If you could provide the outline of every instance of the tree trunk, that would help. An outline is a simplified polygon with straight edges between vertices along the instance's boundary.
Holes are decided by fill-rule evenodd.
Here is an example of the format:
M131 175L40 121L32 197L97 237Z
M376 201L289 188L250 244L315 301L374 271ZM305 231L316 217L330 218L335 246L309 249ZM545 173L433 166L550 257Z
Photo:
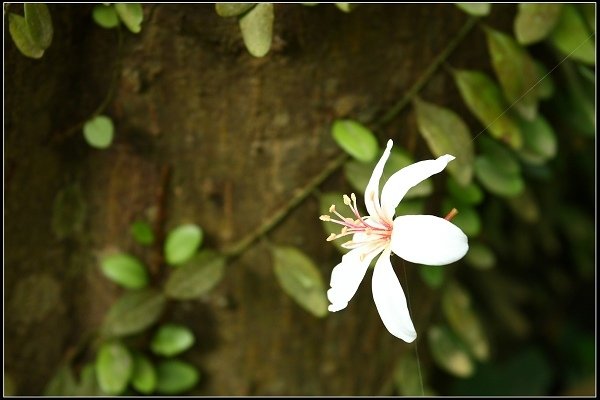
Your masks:
M17 52L5 26L5 280L5 369L20 395L39 395L62 361L86 332L99 326L105 314L122 290L101 275L97 256L110 247L134 253L155 268L159 266L157 254L134 243L128 229L136 218L149 218L166 231L182 223L197 223L205 232L204 248L224 249L255 231L341 152L328 133L333 119L347 117L367 122L375 121L401 99L463 27L469 17L451 4L362 5L348 14L327 3L315 7L287 4L276 4L273 48L265 58L256 59L245 50L236 19L218 17L212 4L144 5L142 32L136 35L124 30L116 89L106 113L115 121L116 139L107 151L88 147L78 126L89 117L107 94L118 57L118 31L102 29L91 20L91 5L49 5L55 28L53 43L41 60L29 60ZM194 395L376 395L384 392L397 358L415 348L391 336L384 327L373 303L368 275L347 310L320 319L309 315L282 291L274 276L267 243L260 240L227 265L224 281L201 300L178 303L171 310L172 319L191 326L198 343L186 357L203 372ZM266 236L271 243L297 246L317 262L326 283L341 255L324 239L316 196L309 196ZM60 239L53 228L54 198L68 185L79 185L86 210L81 230ZM428 154L417 137L412 113L403 113L376 132L381 144L391 137L417 154ZM406 284L418 334L430 307L427 290L408 266L406 283L402 265L395 265L402 284ZM448 74L440 68L429 80L420 95L440 104L457 103L457 93ZM463 50L462 61L481 65L486 51L482 38ZM341 171L325 181L318 189L348 192Z

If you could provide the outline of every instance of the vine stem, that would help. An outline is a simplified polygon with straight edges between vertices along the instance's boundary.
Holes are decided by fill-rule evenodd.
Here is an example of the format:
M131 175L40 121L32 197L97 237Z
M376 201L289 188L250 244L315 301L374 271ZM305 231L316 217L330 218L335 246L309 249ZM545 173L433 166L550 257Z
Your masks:
M310 180L292 196L291 200L254 231L232 245L223 249L222 254L228 258L238 257L259 239L268 233L286 218L292 210L298 206L319 186L329 177L340 168L349 157L345 152L328 163L324 169ZM471 16L459 31L439 54L410 89L385 115L371 124L377 129L383 127L394 119L410 102L419 92L449 57L475 25L478 19Z
M115 61L114 72L111 78L108 91L103 100L87 119L83 120L59 134L56 135L51 139L55 142L59 142L67 138L84 127L85 123L91 118L101 114L108 106L113 97L117 84L120 70L121 60L121 56L123 41L123 32L119 26L117 29L118 42L117 49L117 56Z

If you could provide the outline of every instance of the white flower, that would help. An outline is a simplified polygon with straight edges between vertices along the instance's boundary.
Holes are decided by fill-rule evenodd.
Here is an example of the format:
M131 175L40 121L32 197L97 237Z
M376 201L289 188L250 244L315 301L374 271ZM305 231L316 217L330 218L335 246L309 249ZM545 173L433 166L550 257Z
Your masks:
M354 214L354 218L347 218L338 213L332 204L329 211L340 219L335 219L328 215L323 215L319 219L343 225L340 234L330 234L328 241L352 234L352 239L341 246L352 250L342 257L342 261L332 271L330 286L327 295L330 302L329 311L334 312L344 309L357 290L372 260L379 254L383 253L376 262L373 274L372 289L374 300L382 321L391 334L409 343L415 340L417 335L409 313L404 293L390 261L391 252L410 262L431 265L444 265L457 261L465 255L468 249L467 237L458 227L445 219L430 215L409 215L394 217L395 209L409 189L431 176L442 171L455 156L445 155L433 160L421 161L408 166L394 173L385 184L379 199L379 182L386 162L390 154L393 143L390 139L384 153L375 168L365 191L365 205L369 215L363 217L358 212L355 195L348 196L344 195L344 202Z

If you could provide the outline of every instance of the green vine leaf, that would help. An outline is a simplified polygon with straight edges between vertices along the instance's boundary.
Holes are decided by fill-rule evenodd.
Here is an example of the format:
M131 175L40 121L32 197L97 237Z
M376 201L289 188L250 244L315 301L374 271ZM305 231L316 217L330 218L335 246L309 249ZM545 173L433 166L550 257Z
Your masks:
M149 278L147 270L141 262L136 258L128 254L121 253L104 256L101 261L101 269L104 275L112 281L128 289L140 289L145 287L148 283Z
M153 289L142 289L144 290L126 292L110 309L104 321L103 327L103 332L110 336L122 336L140 332L147 328L157 321L162 313L166 303L166 298L159 292Z
M470 205L475 205L480 204L483 200L484 194L480 187L474 182L472 182L465 186L460 185L456 180L451 177L447 181L447 186L448 192L452 197L454 199L462 203Z
M119 17L114 6L110 5L99 4L94 7L92 13L92 17L95 22L100 26L104 28L109 29L116 28L119 24Z
M197 298L207 293L221 281L224 275L225 263L225 258L214 251L209 250L205 250L200 252L184 265L172 272L167 281L165 288L165 292L168 297L179 300L187 300Z
M458 377L463 378L471 376L475 370L475 366L472 359L470 358L464 345L456 335L446 327L440 326L432 326L428 332L428 343L434 362L439 366L451 374Z
M257 3L215 3L215 10L218 15L222 17L230 17L242 15L254 7Z
M560 17L562 4L542 3L519 3L517 15L514 21L514 30L515 36L518 42L523 45L528 45L539 42L547 37L554 28Z
M164 246L164 254L167 263L172 266L177 266L189 260L196 252L202 242L203 236L203 232L201 228L194 224L185 224L173 229L167 236Z
M518 149L522 146L522 139L520 130L518 124L510 115L505 112L508 107L500 89L496 83L483 73L478 71L460 70L454 70L453 73L455 81L465 103L470 110L491 134L493 136L511 145L511 147Z
M160 356L171 357L179 354L187 350L192 347L196 339L190 329L182 325L174 324L165 324L160 327L151 340L150 347L153 353Z
M156 392L167 395L174 395L183 393L193 388L198 382L200 375L195 367L185 362L177 360L168 360L159 362L156 368L157 376Z
M349 13L358 6L358 4L346 3L335 3L335 6L340 10L346 13Z
M536 117L538 105L538 97L536 84L538 79L538 68L525 49L520 46L513 38L499 31L489 28L485 29L489 51L491 56L492 65L506 98L525 119L532 120Z
M427 143L433 155L437 157L447 154L455 156L455 160L448 164L448 170L452 175L460 184L465 185L470 184L473 173L474 149L471 133L469 129L462 119L455 113L449 109L432 104L418 98L416 98L413 103L415 109L419 131Z
M444 282L445 278L445 269L438 266L419 265L418 270L422 280L432 289L436 289L442 286Z
M141 24L143 21L143 11L141 3L115 3L114 7L120 19L129 30L133 33L139 33L141 30Z
M323 317L327 315L329 302L326 297L326 292L320 272L311 260L299 250L293 247L281 246L274 246L270 248L273 259L275 274L283 290L295 301L306 310L318 317Z
M505 197L514 197L521 193L525 186L525 184L521 176L520 166L517 160L511 151L493 140L488 138L481 138L479 144L483 153L475 158L475 175L486 189L497 195Z
M139 244L144 245L151 245L154 241L154 235L151 226L147 222L143 221L135 221L130 227L130 232L133 237Z
M44 49L40 47L32 37L24 17L13 13L8 13L9 25L9 32L18 50L25 56L31 58L38 59L42 57L44 53Z
M336 120L333 124L331 130L332 137L341 148L358 161L366 163L373 161L379 152L379 146L374 134L365 126L353 120Z
M133 372L133 361L129 352L125 346L118 341L112 341L103 344L99 349L96 360L96 372L99 385L103 392L109 395L119 395L125 390Z
M566 56L583 63L591 65L595 65L595 42L593 33L589 30L585 21L581 15L573 5L569 4L563 4L561 16L555 28L549 36L549 42Z
M43 50L47 49L51 44L53 36L53 27L50 13L45 3L24 3L24 12L25 18L32 40Z
M489 357L489 344L484 332L483 327L471 304L472 302L468 292L455 281L450 281L444 288L442 295L442 307L447 320L454 331L468 347L471 354L479 361L486 361Z
M479 17L488 15L491 10L491 3L455 3L456 6L465 12L471 15Z
M104 115L98 115L85 122L83 129L84 138L90 146L100 149L106 149L111 145L114 133L114 128L112 120L108 117Z
M239 23L244 43L249 53L255 57L263 57L269 52L272 41L274 17L274 8L272 3L259 3L240 18Z
M157 375L153 363L145 356L139 352L134 354L133 359L133 373L131 379L131 385L139 392L143 394L148 395L155 391L157 382Z
M556 135L551 125L540 114L536 119L532 121L520 120L520 126L524 141L524 147L517 152L521 158L530 163L535 164L542 164L555 157L557 152L557 142Z

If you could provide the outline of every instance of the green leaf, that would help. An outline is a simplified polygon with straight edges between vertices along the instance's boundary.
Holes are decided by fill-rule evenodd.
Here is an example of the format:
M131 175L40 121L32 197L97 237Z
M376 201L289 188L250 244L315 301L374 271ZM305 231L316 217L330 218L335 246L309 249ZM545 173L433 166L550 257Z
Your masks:
M460 378L464 378L472 375L475 369L474 364L463 345L457 337L448 328L440 326L432 326L428 332L428 341L430 350L433 358L436 364L451 374Z
M217 14L222 17L230 17L237 16L243 14L252 8L257 4L255 3L215 3L215 9Z
M133 33L139 33L141 30L141 24L143 21L143 11L141 3L115 3L114 7L120 19L129 30Z
M465 204L458 204L448 199L443 201L442 215L446 215L454 208L458 209L458 214L450 221L457 226L469 237L477 236L481 230L481 221L477 212L475 209Z
M53 32L53 27L50 13L45 3L24 3L24 13L26 22L32 39L40 48L44 50L48 48L52 42Z
M471 354L479 361L486 361L489 356L489 344L483 330L483 327L477 315L471 305L471 299L468 292L455 281L450 281L444 288L442 295L442 306L446 319L453 330L458 336L467 346Z
M522 144L521 132L517 123L510 115L505 112L508 108L500 89L488 76L481 72L464 70L454 70L454 78L458 88L465 103L470 110L491 134L493 136L509 144L514 148L520 148Z
M283 290L295 301L306 310L318 317L323 317L327 315L329 303L326 296L326 292L321 275L320 271L308 257L296 248L284 246L274 246L270 248L273 259L274 271L276 276Z
M445 269L438 266L434 266L420 265L418 269L422 279L430 288L435 289L439 288L443 283L445 279Z
M177 360L168 360L159 362L156 368L157 374L157 380L156 391L159 393L169 395L174 395L183 393L193 388L197 383L200 377L199 373L195 367L185 362Z
M44 53L44 49L37 44L32 37L24 17L13 13L8 13L9 25L9 31L13 41L18 49L23 55L31 58L38 59L42 57Z
M102 391L99 385L96 374L96 367L94 363L88 363L81 368L79 383L75 393L71 396L102 396L106 395Z
M489 51L491 56L492 65L508 102L526 119L531 120L537 116L538 101L536 87L538 72L536 65L525 49L520 46L512 37L501 32L490 28L485 29Z
M520 126L524 141L523 148L519 150L518 154L525 160L534 164L541 164L555 157L557 150L557 142L555 133L551 125L540 114L536 119L532 121L520 120Z
M591 85L577 72L574 61L566 60L561 65L561 69L565 76L568 85L566 85L568 94L565 96L555 96L556 108L559 113L574 127L581 132L593 137L595 137L596 132L595 127L595 95L586 89L589 88L593 89L596 85Z
M172 357L185 351L192 347L196 339L190 329L182 325L174 324L165 324L160 327L153 337L150 346L153 352L158 355L168 357Z
M165 258L167 263L173 266L179 265L189 260L196 252L198 248L202 243L203 235L201 228L194 224L186 224L177 227L170 232L165 240L164 249Z
M514 28L515 36L519 43L525 45L529 45L540 41L546 38L553 29L558 21L561 14L561 10L562 4L552 3L519 3L517 15L514 21Z
M463 185L467 185L472 180L474 153L473 142L471 134L468 127L458 115L449 109L432 104L417 98L413 103L416 113L419 131L427 143L432 153L436 158L448 154L452 155L457 158L448 164L449 173L453 175L455 179Z
M490 248L484 244L475 242L476 243L469 243L469 249L465 257L466 262L473 267L478 269L485 270L492 268L496 264L496 259L494 254Z
M244 43L249 53L255 57L263 57L269 52L272 41L274 17L274 8L272 3L259 3L240 18L239 23Z
M364 195L365 189L369 181L377 161L365 163L354 160L350 160L344 164L344 170L345 176L349 183L360 195ZM413 158L406 151L402 150L398 147L393 147L383 172L380 182L380 187L395 173L407 166L414 163ZM426 180L411 188L406 194L404 199L411 199L430 195L433 191L433 185L431 180ZM402 206L402 201L399 207Z
M524 188L525 184L520 175L518 174L508 174L496 165L491 157L485 155L483 156L478 156L475 161L475 175L485 188L494 194L506 197L512 197L518 195Z
M563 4L561 16L555 28L549 36L550 43L565 55L575 60L591 65L595 65L595 42L593 33L589 30L584 19L574 6L570 4Z
M136 353L133 358L134 366L131 381L132 386L139 392L147 395L153 393L156 388L157 380L157 373L151 361L145 356L140 353Z
M373 161L379 152L379 147L376 139L373 133L366 127L354 120L335 120L331 130L332 136L338 145L346 152L357 160L366 163Z
M491 10L491 3L455 3L456 6L465 12L471 15L476 16L485 16L489 14Z
M484 197L484 194L480 187L474 182L472 182L465 186L460 185L456 180L451 177L446 181L448 191L452 198L458 201L458 202L470 205L476 205L481 203Z
M109 117L103 115L99 115L87 121L84 125L83 131L85 139L90 146L101 149L108 148L112 142L114 133L114 127L112 121Z
M119 395L125 390L133 372L133 363L131 355L125 346L118 341L112 341L103 344L99 349L96 360L96 372L98 382L102 391L109 395Z
M101 261L101 268L104 275L114 282L128 289L141 289L147 285L149 279L147 271L143 264L136 258L128 254L123 253L119 253L103 257Z
M79 184L75 183L67 186L58 192L54 200L52 218L52 230L59 239L63 239L70 236L74 236L82 232L83 226L85 219L87 207Z
M133 237L139 244L146 245L151 245L154 241L154 235L151 226L147 222L143 221L135 221L130 227L130 232Z
M210 250L205 250L200 252L184 265L172 272L166 283L165 292L168 297L179 300L187 300L197 298L207 293L221 281L224 275L225 258Z
M411 354L405 354L397 361L393 371L393 377L394 383L400 395L405 396L422 396L423 377L422 377L419 363L415 356Z
M358 4L346 3L335 3L335 6L340 10L347 13L351 12L352 10L358 6Z
M94 7L92 12L92 16L95 22L100 26L104 28L109 29L116 28L119 24L119 18L115 9L112 5L106 6L108 5L99 4Z
M104 333L115 336L121 336L128 335L140 332L147 328L157 321L162 313L166 303L166 299L163 294L153 289L145 289L143 290L126 292L110 309L105 319L103 326Z

